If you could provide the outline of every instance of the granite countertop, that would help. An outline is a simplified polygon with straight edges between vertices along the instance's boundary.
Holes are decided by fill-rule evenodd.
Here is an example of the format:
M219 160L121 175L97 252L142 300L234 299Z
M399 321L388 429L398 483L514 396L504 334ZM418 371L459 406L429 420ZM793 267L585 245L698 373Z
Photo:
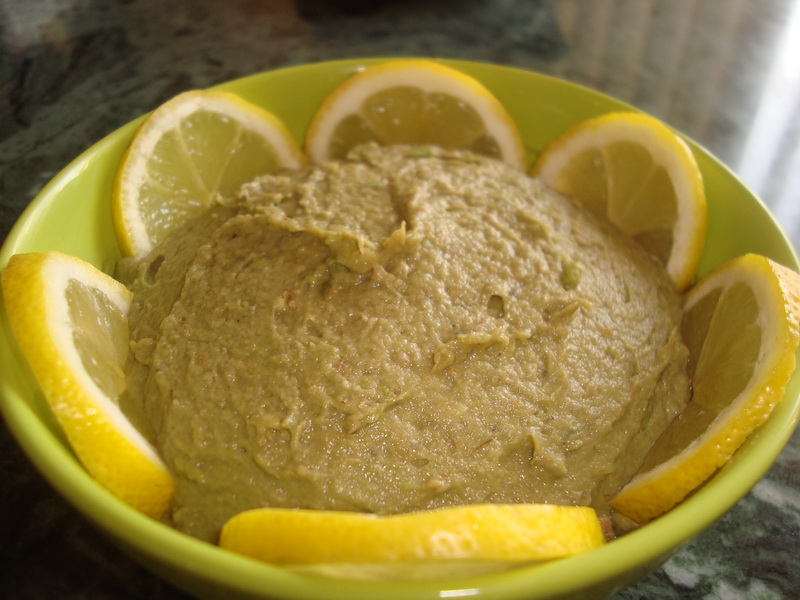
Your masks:
M187 0L0 0L0 232L3 240L17 218L41 187L74 157L114 129L185 89L203 87L274 67L352 56L425 55L479 60L517 66L563 77L612 94L657 116L696 139L729 166L767 203L797 248L800 235L800 73L796 64L800 34L800 2L791 0L433 0ZM0 424L0 597L15 599L178 599L186 596L143 569L103 537L43 482L4 426ZM613 599L800 599L800 435L797 431L766 477L716 524L688 543L660 569Z

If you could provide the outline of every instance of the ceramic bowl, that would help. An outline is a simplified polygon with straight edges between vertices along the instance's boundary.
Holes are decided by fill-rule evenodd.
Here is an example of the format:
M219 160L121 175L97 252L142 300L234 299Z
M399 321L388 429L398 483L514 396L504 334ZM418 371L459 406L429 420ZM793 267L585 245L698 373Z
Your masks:
M135 558L177 586L201 598L247 598L385 600L469 597L475 599L601 599L646 575L670 556L681 544L711 524L737 502L769 468L795 428L800 412L800 374L792 378L785 397L767 422L741 448L731 462L681 505L640 529L586 554L491 575L416 582L367 582L301 574L244 558L184 535L127 507L104 490L84 471L64 441L13 342L4 317L0 323L0 351L2 408L7 424L36 467L66 499ZM77 158L45 187L20 218L0 251L0 269L14 253L55 249L77 256L111 273L119 254L111 223L110 198L113 174L122 152L141 120L134 121L111 134ZM520 127L531 160L552 139L572 123L613 110L633 108L597 92L558 79L518 69L472 62L442 61L479 79L501 100ZM763 204L720 162L690 141L705 179L709 206L708 238L698 271L700 276L723 261L750 251L763 254L797 270L798 260L789 242ZM261 73L219 86L276 113L300 141L311 117L323 97L349 74L378 59L318 63Z

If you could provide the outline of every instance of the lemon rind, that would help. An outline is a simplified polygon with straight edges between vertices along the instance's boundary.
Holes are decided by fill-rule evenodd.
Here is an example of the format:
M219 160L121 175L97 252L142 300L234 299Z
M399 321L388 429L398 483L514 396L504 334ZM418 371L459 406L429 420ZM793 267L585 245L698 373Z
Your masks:
M134 443L151 461L163 464L160 457L155 449L130 422L123 414L116 402L103 393L85 370L73 341L64 324L69 322L68 305L63 295L56 292L65 288L69 280L75 280L99 289L124 315L129 311L132 293L119 282L99 272L94 273L76 260L66 255L51 254L43 263L41 274L44 284L46 309L44 308L46 328L50 334L53 345L66 370L80 389L85 393L111 423L113 427Z
M235 119L250 131L256 132L270 144L286 168L297 169L305 164L305 157L284 123L273 114L231 93L217 90L191 90L182 93L167 101L150 114L135 134L123 156L115 178L112 203L115 228L123 254L130 256L142 256L152 248L153 243L138 209L137 183L145 179L147 162L161 136L167 131L176 128L183 119L200 110L219 113Z
M328 143L337 124L345 117L356 112L366 98L386 87L388 81L394 86L407 86L419 88L427 93L444 93L470 99L470 104L483 120L487 131L495 135L504 161L524 170L526 158L524 146L516 124L500 101L481 83L462 72L431 61L410 59L391 61L372 66L357 72L332 92L323 102L310 123L305 143L305 149L311 161L319 163L329 160Z
M219 546L265 562L290 565L466 560L521 562L552 559L587 551L601 546L605 540L596 512L592 507L541 504L474 504L385 516L337 511L267 508L249 510L234 516L223 526ZM313 532L313 539L305 542L297 540L302 531ZM338 544L329 544L333 536L343 541Z
M77 258L54 251L14 255L3 273L3 291L8 319L15 339L56 419L81 463L99 484L124 502L154 518L160 518L168 508L174 488L172 477L153 446L131 424L114 401L101 391L85 370L69 332L69 310L63 292L68 281L75 280L99 290L118 308L127 313L131 293L120 283ZM111 464L116 457L125 461L121 464ZM98 457L98 451L108 452Z
M772 410L781 399L796 365L795 353L800 339L798 324L800 317L800 281L794 273L763 256L748 254L724 264L700 281L685 297L684 309L688 310L715 289L725 289L737 283L747 284L756 297L763 340L770 342L762 345L755 370L748 384L726 408L721 411L704 434L666 462L634 477L611 501L611 507L640 523L646 522L671 509L709 478L719 468L726 464L750 434L767 420Z
M707 228L707 208L702 177L692 150L684 140L657 119L644 114L632 112L618 112L604 115L578 123L549 144L536 161L530 174L554 188L558 175L573 157L585 150L602 146L609 137L637 142L647 149L657 164L663 165L669 174L678 199L676 224L673 228L673 248L665 268L678 289L682 290L689 286L694 276L704 245Z

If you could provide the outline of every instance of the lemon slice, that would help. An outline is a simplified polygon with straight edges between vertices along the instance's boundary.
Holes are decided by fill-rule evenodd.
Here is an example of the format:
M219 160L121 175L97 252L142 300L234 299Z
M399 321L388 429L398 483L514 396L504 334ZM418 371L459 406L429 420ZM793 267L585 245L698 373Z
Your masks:
M671 508L709 477L730 458L751 432L764 422L782 395L795 366L795 352L799 342L798 323L800 316L800 275L763 257L751 254L729 261L701 281L686 294L682 334L690 353L689 374L693 383L693 395L689 403L651 449L639 473L610 501L613 508L640 523L651 519Z
M227 197L235 193L242 184L260 175L285 168L297 168L305 162L304 156L284 124L274 115L227 92L195 90L180 94L157 108L144 122L133 138L119 165L114 185L112 202L115 231L123 253L130 256L143 256L176 225L204 211L216 197Z
M597 213L603 215L638 242L661 261L679 290L685 289L692 282L705 239L707 211L702 176L691 150L685 142L657 119L637 113L613 113L579 123L548 145L535 162L531 174L562 194L572 197Z
M110 492L131 506L155 518L161 517L167 509L173 493L173 480L154 449L130 423L119 409L116 400L125 387L124 363L128 349L127 315L131 294L124 286L80 259L56 252L13 255L2 275L2 289L9 324L17 343L55 416L76 454L91 475Z
M436 145L449 149L464 149L503 160L521 169L525 168L525 151L516 125L500 102L478 81L456 70L431 61L411 59L390 61L366 68L347 79L325 99L312 120L306 136L305 149L313 162L344 158L349 150L361 143L374 142L383 145L397 144Z
M452 560L525 562L547 560L588 551L603 544L604 537L594 508L538 504L477 504L389 516L347 512L268 508L247 511L230 518L221 531L220 546L259 560L283 565L405 563L417 561L448 561Z

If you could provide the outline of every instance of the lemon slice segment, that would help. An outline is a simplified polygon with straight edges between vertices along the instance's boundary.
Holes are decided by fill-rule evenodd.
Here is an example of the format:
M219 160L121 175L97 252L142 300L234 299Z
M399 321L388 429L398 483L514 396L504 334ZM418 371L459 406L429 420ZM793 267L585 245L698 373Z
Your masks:
M596 213L603 215L638 242L662 262L679 290L687 288L692 281L705 240L707 211L702 175L691 150L685 142L657 119L638 113L613 113L579 123L548 145L533 165L530 173L555 190L580 202Z
M435 145L450 149L464 149L503 160L521 169L525 168L525 150L517 126L497 98L477 80L456 70L431 61L411 59L390 61L366 68L347 79L325 99L312 120L306 136L305 149L313 162L344 158L349 150L361 143Z
M2 275L2 290L9 324L19 347L42 391L45 398L79 460L97 481L121 500L150 516L160 519L170 503L174 486L171 476L153 448L123 415L116 401L126 386L123 368L128 349L127 313L132 295L124 286L80 259L56 252L13 255Z
M122 251L127 256L143 256L176 225L204 211L216 197L227 197L235 193L242 184L260 175L286 168L298 168L304 164L305 158L286 126L274 115L230 93L218 91L196 90L180 94L157 108L144 122L133 138L118 167L113 190L112 205L115 231Z
M537 504L476 504L388 516L348 512L269 508L246 511L231 518L222 529L220 543L222 547L262 561L284 565L405 563L420 561L449 561L453 560L522 562L547 560L588 551L604 544L604 536L594 508Z
M704 278L686 294L682 334L690 353L689 374L693 383L693 398L650 450L639 473L610 501L613 508L640 523L648 521L673 507L709 477L730 458L751 432L764 422L782 396L795 366L795 354L800 338L800 275L762 256L749 254L728 262Z

